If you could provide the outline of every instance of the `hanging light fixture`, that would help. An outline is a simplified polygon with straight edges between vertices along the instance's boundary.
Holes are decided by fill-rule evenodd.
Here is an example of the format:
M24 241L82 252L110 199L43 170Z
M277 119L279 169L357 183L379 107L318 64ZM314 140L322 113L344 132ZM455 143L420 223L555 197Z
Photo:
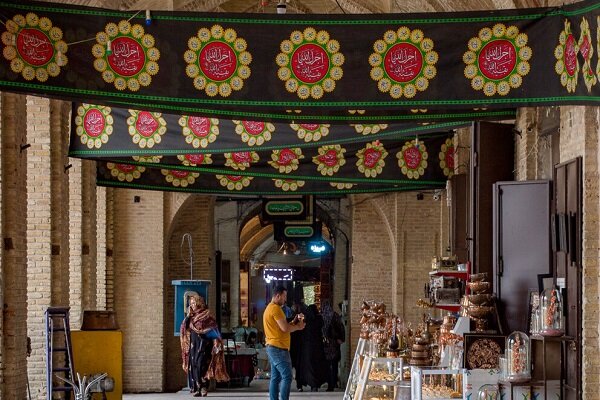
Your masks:
M279 1L276 7L277 11L277 14L285 14L287 11L287 7L286 0L279 0Z

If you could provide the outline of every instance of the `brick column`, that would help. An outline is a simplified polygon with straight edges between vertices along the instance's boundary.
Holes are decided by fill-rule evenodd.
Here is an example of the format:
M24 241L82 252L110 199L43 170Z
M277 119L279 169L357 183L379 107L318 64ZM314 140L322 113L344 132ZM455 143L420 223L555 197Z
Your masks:
M29 149L21 149L21 145L27 144L27 121L26 96L2 93L1 98L1 158L1 195L2 209L1 222L3 243L0 267L0 295L3 307L0 351L1 355L0 382L0 398L9 399L21 399L26 397L26 377L27 364L26 351L27 311L27 222L26 218L27 212L27 161Z
M66 152L68 140L68 125L64 126L63 102L56 100L50 100L50 148L50 171L51 179L50 183L51 247L51 274L52 278L51 285L51 306L69 306L69 264L68 233L69 229L68 220L68 209L64 210L68 194L68 173Z
M114 241L113 245L114 269L114 305L119 325L123 333L123 388L125 392L143 392L162 391L164 383L164 339L163 324L164 264L163 253L164 242L163 225L163 193L158 192L117 189L114 193L114 212L113 221Z
M583 242L582 246L583 288L583 308L582 335L583 357L582 361L583 399L600 398L600 341L598 333L600 332L600 305L599 301L600 285L599 251L600 233L599 217L600 213L600 204L599 200L600 190L599 181L600 149L598 141L598 134L600 127L599 107L585 107L584 118L572 127L581 136L585 136L585 142L583 166Z
M5 299L4 294L5 291L4 276L3 252L0 248L0 304L4 304ZM4 313L0 313L0 365L5 365L3 354L5 353L4 338ZM0 92L0 160L2 159L2 133L4 127L1 120L2 114L2 97ZM5 382L4 377L4 369L0 369L0 398L3 397ZM3 210L2 204L2 186L3 178L2 174L3 170L1 161L0 162L0 210ZM0 232L2 229L2 212L0 212Z
M96 187L96 225L97 229L96 236L96 283L97 287L96 288L96 308L102 310L107 310L107 281L107 275L106 254L107 242L106 237L107 231L106 216L107 218L106 195L106 187Z
M96 255L97 247L96 242L97 229L96 225L97 221L96 214L96 188L95 184L96 172L96 161L83 160L82 165L82 247L81 251L82 263L82 310L92 310L96 309L96 290L97 285L96 276Z
M81 325L82 303L82 256L81 258L82 247L82 160L78 159L69 159L72 166L69 170L69 233L70 277L69 281L70 287L70 314L71 322L74 327L78 327Z
M27 217L27 240L28 252L27 279L28 287L27 330L32 342L32 354L28 361L28 371L32 397L36 399L42 399L45 395L46 387L45 382L46 376L44 344L45 334L44 312L51 303L52 299L51 226L52 217L51 212L51 181L48 177L52 163L50 151L51 145L50 124L50 100L45 98L27 96L27 138L31 146L28 150L27 165L27 202L28 206Z
M115 189L111 188L106 188L106 270L105 275L106 289L105 287L106 295L106 310L114 310L114 260L113 256L114 242L114 195Z

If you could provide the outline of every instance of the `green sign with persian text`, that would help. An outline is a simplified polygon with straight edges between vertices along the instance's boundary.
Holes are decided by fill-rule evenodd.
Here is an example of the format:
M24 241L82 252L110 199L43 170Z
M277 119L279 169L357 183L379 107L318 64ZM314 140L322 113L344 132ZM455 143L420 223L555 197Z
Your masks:
M270 215L279 216L289 216L287 215L296 216L302 214L304 211L304 203L300 200L291 200L289 201L268 201L265 206L265 212Z
M305 237L312 237L314 234L314 230L312 226L288 226L284 228L284 235L289 238Z
M308 216L308 214L312 209L309 202L309 196L296 196L292 197L275 199L271 198L263 199L262 210L262 221L266 222L285 221L289 220L298 221L304 221Z

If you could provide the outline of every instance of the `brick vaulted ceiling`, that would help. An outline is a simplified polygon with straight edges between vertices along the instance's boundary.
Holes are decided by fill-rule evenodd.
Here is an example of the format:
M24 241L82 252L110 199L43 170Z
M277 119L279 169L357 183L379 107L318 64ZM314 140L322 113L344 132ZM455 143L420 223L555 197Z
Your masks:
M541 7L548 7L557 6L575 1L551 0L406 0L282 0L287 2L288 13L316 14L346 13L350 14L363 13L404 13L427 12L462 11ZM53 0L53 2L123 10L140 10L144 9L157 10L184 11L240 12L244 13L255 12L275 13L275 6L279 0Z

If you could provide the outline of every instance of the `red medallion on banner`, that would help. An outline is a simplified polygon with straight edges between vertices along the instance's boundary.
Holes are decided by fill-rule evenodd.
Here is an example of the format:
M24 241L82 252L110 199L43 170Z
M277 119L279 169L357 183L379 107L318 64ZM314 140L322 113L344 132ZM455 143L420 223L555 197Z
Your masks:
M324 155L318 156L318 160L319 160L323 163L329 167L332 167L336 165L338 161L337 158L337 152L334 150L328 150Z
M136 167L135 165L125 164L116 164L117 169L125 173L126 174L130 173L136 169Z
M403 153L403 157L407 167L410 169L417 169L419 166L421 162L422 155L420 151L415 147L408 147Z
M247 152L236 152L232 153L232 158L235 162L239 164L244 163L249 163L253 160L252 159L250 152L245 151Z
M186 159L192 163L192 164L199 165L203 164L204 158L205 158L204 154L187 154L185 155L185 159Z
M239 181L243 178L242 176L238 176L226 175L227 178L231 181L235 182Z
M454 147L448 147L446 152L445 155L445 162L446 168L447 168L451 171L455 170L454 169L454 163L455 159L454 158L455 156L454 151Z
M243 126L244 126L247 133L251 135L259 135L264 131L265 127L265 126L264 122L252 121L242 121Z
M206 137L210 132L210 120L204 117L190 116L188 119L188 126L196 137Z
M384 63L384 67L389 77L398 82L407 82L411 81L417 77L421 71L423 66L423 58L420 50L412 44L408 43L399 43L391 47L385 56Z
M515 48L513 44L507 40L502 39L492 41L485 45L479 54L479 66L482 73L489 79L500 80L510 75L516 65L517 59Z
M231 46L223 42L215 41L207 44L200 52L198 61L203 73L210 79L216 81L223 81L231 77L234 73L237 67L237 57Z
M317 83L325 77L329 70L330 61L327 52L320 46L313 44L303 44L293 54L291 60L291 64L293 72L298 79L305 83Z
M145 111L140 111L139 115L135 125L136 129L142 136L149 137L153 135L157 129L159 124L153 116L149 112Z
M171 175L179 179L183 179L188 177L190 174L190 172L186 171L174 170L170 170Z
M580 52L584 59L587 59L590 49L590 43L587 37L588 36L584 37L582 42L580 46ZM569 38L572 38L572 34L571 37ZM568 41L567 44L568 46Z
M279 154L278 163L278 164L283 166L290 165L293 161L297 159L297 157L295 153L289 149L285 148L287 149L282 149Z
M115 38L112 42L112 54L107 57L110 67L118 74L124 76L132 76L138 74L143 68L146 62L144 49L142 47L138 42L129 37L122 36Z
M105 126L105 120L103 115L98 109L92 108L86 112L83 121L84 128L87 134L92 137L97 137L101 135L104 130Z
M364 153L364 165L368 168L374 168L377 164L381 157L382 153L374 148L367 148L365 152Z
M320 126L319 124L299 124L300 126L309 131L313 131L317 130Z
M577 58L576 40L572 34L568 36L566 41L565 46L564 62L567 73L572 76L576 73L578 65Z
M46 34L37 29L26 28L21 30L17 37L17 51L24 61L34 66L41 66L46 64L51 60L54 55L54 49L50 40Z

